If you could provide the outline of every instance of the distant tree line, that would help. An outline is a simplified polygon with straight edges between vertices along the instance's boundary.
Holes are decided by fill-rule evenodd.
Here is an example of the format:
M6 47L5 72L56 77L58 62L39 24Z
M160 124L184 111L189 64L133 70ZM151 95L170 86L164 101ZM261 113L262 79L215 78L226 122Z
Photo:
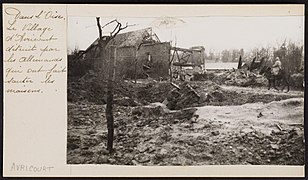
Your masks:
M244 50L242 49L226 49L219 52L215 53L212 51L211 51L207 54L206 52L205 55L205 59L207 60L211 60L217 62L238 62L239 58L239 56L243 56L244 54Z
M286 42L286 40L278 45L278 49L277 47L270 46L258 48L254 48L251 50L246 52L242 49L226 49L219 52L214 53L213 51L204 54L206 60L217 62L238 62L240 55L242 58L242 62L250 64L254 57L258 60L264 58L270 66L273 62L274 58L279 57L281 61L284 68L290 73L295 73L303 71L304 63L304 46L300 44L296 43L292 41Z

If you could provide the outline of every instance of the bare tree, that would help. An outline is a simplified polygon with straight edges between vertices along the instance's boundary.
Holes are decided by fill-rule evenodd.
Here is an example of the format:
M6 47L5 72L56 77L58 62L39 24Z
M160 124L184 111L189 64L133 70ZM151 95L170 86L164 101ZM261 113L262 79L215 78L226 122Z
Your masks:
M116 47L111 45L108 53L109 67L107 89L106 111L107 127L108 131L107 148L109 152L109 153L113 152L114 126L113 107L113 103L114 85L115 79L116 57ZM98 45L100 49L100 52L103 52L103 50L111 40L115 38L118 33L130 26L127 22L125 26L124 26L118 21L116 19L109 22L102 26L100 24L100 17L96 17L97 25L99 33L99 41ZM116 23L115 27L106 40L103 40L102 29L109 25ZM114 54L112 58L111 56L112 50Z
M109 22L102 26L100 24L100 17L96 17L96 20L99 33L99 38L101 42L103 38L103 36L102 29L106 27L111 24L116 24L114 29L113 30L110 34L111 35L107 37L104 43L106 45L121 31L131 26L135 26L135 24L130 25L127 23L126 22L125 26L117 20L115 19ZM87 50L80 53L78 57L76 57L76 59L80 59L83 55L92 50L92 49L99 48L101 48L97 46L101 46L103 48L102 44L98 43L97 45L90 46ZM102 52L102 49L100 49L100 52Z

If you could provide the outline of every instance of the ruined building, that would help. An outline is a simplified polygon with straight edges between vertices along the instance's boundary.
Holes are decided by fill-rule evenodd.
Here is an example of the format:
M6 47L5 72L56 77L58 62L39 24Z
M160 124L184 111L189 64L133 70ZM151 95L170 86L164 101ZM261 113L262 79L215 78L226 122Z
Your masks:
M150 77L154 78L163 77L167 77L169 72L169 67L170 49L171 47L169 42L160 42L160 41L156 34L152 32L152 28L143 29L119 34L115 36L112 40L108 41L109 36L103 36L101 42L99 38L94 41L87 49L84 54L82 58L88 61L91 65L93 70L98 71L106 69L108 59L112 58L116 59L115 65L116 67L117 77L134 79L132 78L143 78ZM105 45L104 42L109 42Z
M170 42L161 42L156 34L152 31L152 27L140 30L117 34L113 39L109 40L110 36L103 36L101 39L97 38L88 48L77 55L78 61L83 61L86 67L95 71L103 73L108 67L108 60L112 58L116 59L115 65L116 71L116 77L125 79L146 78L150 77L155 79L160 78L168 78L174 66L181 68L184 66L201 66L204 62L204 47L195 47L188 49L175 47L171 47Z

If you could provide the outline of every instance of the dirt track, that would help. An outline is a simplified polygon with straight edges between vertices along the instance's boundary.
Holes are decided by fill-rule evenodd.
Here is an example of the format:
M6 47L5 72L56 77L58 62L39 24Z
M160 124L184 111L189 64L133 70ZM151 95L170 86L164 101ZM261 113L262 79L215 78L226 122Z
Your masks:
M198 104L197 110L191 118L175 116L169 113L146 115L132 115L134 107L124 106L115 106L115 139L114 143L115 151L111 156L106 150L106 139L107 133L105 115L105 106L87 102L79 103L68 103L68 164L79 164L110 164L133 165L187 165L224 164L276 164L300 165L304 163L303 122L304 104L303 91L292 91L288 93L280 93L273 91L269 91L264 88L250 88L221 86L220 92L224 94L223 101L217 102L208 102ZM198 92L202 92L206 83L196 83Z

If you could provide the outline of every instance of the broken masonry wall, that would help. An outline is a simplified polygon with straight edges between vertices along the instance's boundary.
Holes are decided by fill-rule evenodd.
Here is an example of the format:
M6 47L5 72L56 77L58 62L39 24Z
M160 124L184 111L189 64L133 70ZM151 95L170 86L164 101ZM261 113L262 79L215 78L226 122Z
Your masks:
M169 76L169 69L170 47L171 49L170 43L166 42L162 43L143 44L137 53L137 47L133 46L120 47L116 48L116 77L123 79L129 79L140 78L146 78L148 74L148 76L156 79L161 77L165 78ZM111 48L108 48L109 46L103 48L103 52L100 54L100 48L94 48L89 51L85 59L86 61L91 63L93 67L93 70L106 77L108 66L107 62L109 58L114 56L114 50L111 52L109 52ZM143 64L150 68L144 71ZM137 56L137 65L136 62L136 54Z
M116 58L117 62L116 73L117 78L122 77L120 78L129 79L133 79L135 75L136 57L136 49L134 46L130 46L128 47L123 47L117 48ZM142 73L140 71L140 70L137 70L138 74Z
M137 49L135 46L121 47L117 48L117 54L116 52L117 60L117 65L116 70L118 78L123 78L134 79L136 73L136 78L146 78L148 73L149 77L156 79L162 77L168 77L169 67L170 47L170 43L156 43L152 44L142 44L137 53ZM144 70L143 65L151 68ZM136 54L137 56L137 63L136 60Z
M147 66L151 67L147 72L150 77L153 78L168 77L169 75L169 66L170 52L171 46L169 42L162 42L164 43L145 44L141 46L139 51L138 52L138 62L140 62L141 68L144 63Z
M116 77L122 79L134 79L136 75L136 78L140 78L145 77L142 67L142 65L138 57L136 62L137 48L134 46L127 46L125 47L121 47L117 48L116 57Z

